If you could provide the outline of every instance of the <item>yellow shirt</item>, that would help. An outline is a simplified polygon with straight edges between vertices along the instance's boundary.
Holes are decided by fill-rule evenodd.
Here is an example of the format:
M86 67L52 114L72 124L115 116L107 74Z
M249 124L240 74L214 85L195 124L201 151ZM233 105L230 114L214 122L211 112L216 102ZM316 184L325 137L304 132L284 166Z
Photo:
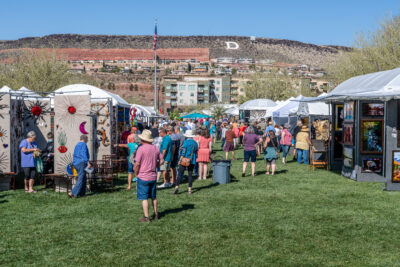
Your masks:
M296 149L309 150L309 145L307 140L309 136L308 132L299 132L296 137Z

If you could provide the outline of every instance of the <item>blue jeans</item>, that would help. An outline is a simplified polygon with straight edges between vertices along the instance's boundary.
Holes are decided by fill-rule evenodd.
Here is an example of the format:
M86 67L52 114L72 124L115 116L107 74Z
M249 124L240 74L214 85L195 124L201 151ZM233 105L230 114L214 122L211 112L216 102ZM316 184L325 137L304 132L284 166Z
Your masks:
M76 197L80 196L84 196L86 192L86 176L85 167L88 165L83 162L73 166L77 169L76 170L78 175L78 179L73 189L72 190L72 194Z
M223 149L225 145L225 138L222 138L222 142L221 147Z
M290 146L288 145L280 145L282 146L283 156L281 157L286 158L287 155L289 151Z
M278 143L278 148L277 146L278 151L281 151L281 146L280 142L281 140L281 136L279 136L277 137Z
M309 151L307 150L297 149L297 158L298 164L301 164L301 160L303 156L303 160L304 164L308 164L308 153Z

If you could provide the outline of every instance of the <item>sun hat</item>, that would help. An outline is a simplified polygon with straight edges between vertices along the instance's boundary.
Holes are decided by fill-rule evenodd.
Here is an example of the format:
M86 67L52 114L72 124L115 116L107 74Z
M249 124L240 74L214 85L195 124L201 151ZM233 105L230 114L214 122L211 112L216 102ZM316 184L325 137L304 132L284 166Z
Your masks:
M185 134L184 135L185 137L192 138L196 136L194 135L192 130L186 130Z
M290 124L289 123L285 123L287 124L284 124L284 128L289 129L290 128Z
M150 130L145 129L142 133L142 134L139 135L139 138L144 141L152 143L154 141Z

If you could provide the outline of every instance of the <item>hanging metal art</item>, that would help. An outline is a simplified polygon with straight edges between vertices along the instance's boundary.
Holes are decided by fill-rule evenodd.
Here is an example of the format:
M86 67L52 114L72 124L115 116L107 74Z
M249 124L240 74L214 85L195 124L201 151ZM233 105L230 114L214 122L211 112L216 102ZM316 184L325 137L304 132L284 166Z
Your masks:
M83 134L88 134L88 133L85 129L85 124L88 122L85 121L81 123L79 127L80 132Z
M72 165L73 161L73 157L72 157L71 153L67 153L60 157L60 163L57 168L57 173L61 173L62 174L67 173L67 167Z
M1 111L2 110L9 107L8 105L4 104L0 104L0 118L4 118ZM2 100L4 95L2 93L0 96L0 103Z
M34 101L26 101L23 112L23 118L24 120L28 120L32 119L35 123L38 121L42 120L43 122L45 121L43 117L43 115L50 112L49 106L48 103L42 102L38 100Z
M99 141L102 142L103 146L105 146L106 147L110 145L110 142L106 134L106 132L104 128L100 128L102 129L97 130L97 135L99 135Z
M9 161L8 160L7 154L5 152L1 152L0 155L0 170L6 169Z
M71 114L75 114L76 112L76 108L73 106L69 106L68 108L68 112Z
M0 126L0 141L4 142L4 139L8 138L7 137L7 130L3 128Z
M68 151L66 150L68 150L66 146L65 146L67 142L67 137L65 133L64 132L60 132L57 139L59 144L59 146L57 150L61 153L64 153Z

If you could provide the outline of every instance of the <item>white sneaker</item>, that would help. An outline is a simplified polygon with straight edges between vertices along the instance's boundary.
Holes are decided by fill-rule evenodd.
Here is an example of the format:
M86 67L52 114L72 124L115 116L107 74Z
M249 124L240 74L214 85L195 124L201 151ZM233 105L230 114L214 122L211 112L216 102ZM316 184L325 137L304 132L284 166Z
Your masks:
M160 185L156 188L163 189L161 188L166 188L167 187L167 183L166 185L165 183Z

